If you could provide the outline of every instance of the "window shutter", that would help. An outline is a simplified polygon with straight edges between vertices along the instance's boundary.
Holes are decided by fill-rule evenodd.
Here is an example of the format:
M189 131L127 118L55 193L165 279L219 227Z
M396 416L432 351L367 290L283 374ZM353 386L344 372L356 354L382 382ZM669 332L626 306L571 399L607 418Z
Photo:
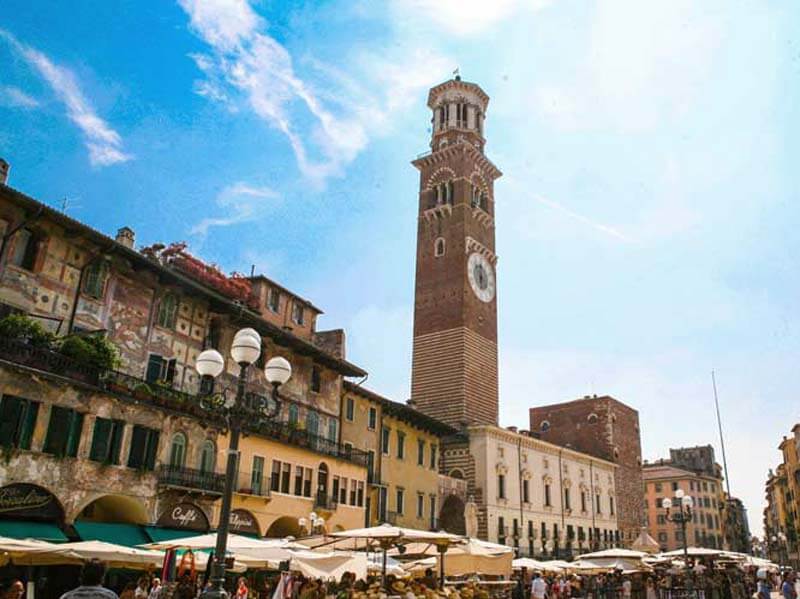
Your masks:
M155 430L149 429L147 436L147 444L144 465L149 470L153 470L155 467L156 458L158 449L159 439L159 432Z
M23 400L14 396L4 395L0 401L0 443L7 446L16 446L19 441L17 433L24 405Z
M81 435L84 416L83 414L72 411L65 455L76 458Z
M57 406L52 406L48 429L43 451L47 453L61 456L65 455L66 446L70 428L70 424L71 410Z
M163 359L160 355L154 354L150 354L148 361L145 378L148 383L152 383L158 380L161 376L161 372Z
M127 465L131 468L139 468L144 464L147 439L147 432L145 428L135 425L133 429L129 454Z
M110 440L109 461L114 464L119 464L119 458L124 428L124 421L116 420L112 422Z
M166 366L164 376L164 380L169 383L173 383L175 374L176 363L176 359L171 359L166 362Z
M22 449L30 449L32 437L35 427L38 414L39 403L37 402L26 401L26 408L24 418L20 432L18 447Z
M108 456L109 443L111 432L112 422L106 419L97 417L95 421L94 433L90 453L90 459L99 462L104 462Z

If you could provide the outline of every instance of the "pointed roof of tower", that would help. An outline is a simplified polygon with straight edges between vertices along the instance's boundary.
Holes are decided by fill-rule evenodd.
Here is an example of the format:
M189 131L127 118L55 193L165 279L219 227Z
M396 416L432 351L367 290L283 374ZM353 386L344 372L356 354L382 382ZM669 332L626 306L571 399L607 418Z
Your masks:
M479 96L485 107L489 102L489 97L478 84L461 80L460 75L456 77L437 85L430 89L427 104L429 108L435 108L435 99L444 91L450 89L461 89L465 91L469 91L475 93Z

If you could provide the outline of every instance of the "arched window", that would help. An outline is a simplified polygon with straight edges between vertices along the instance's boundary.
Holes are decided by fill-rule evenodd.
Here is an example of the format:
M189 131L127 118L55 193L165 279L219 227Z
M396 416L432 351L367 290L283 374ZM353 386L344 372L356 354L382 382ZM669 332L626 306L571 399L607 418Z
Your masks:
M448 181L446 184L446 203L452 205L454 201L454 186L453 181Z
M157 317L157 324L162 327L172 329L174 330L177 316L178 302L177 298L174 294L168 293L162 297L159 306Z
M445 239L440 237L436 239L435 244L434 253L435 257L439 257L444 256L445 252Z
M178 433L173 436L170 451L170 457L169 464L173 467L183 467L185 463L186 449L187 443L186 436L182 433Z
M472 189L471 206L475 208L480 206L480 189L477 185L473 185Z
M293 403L289 405L288 412L288 420L290 424L297 424L299 417L299 410L296 404Z
M318 496L323 497L321 498L327 497L328 481L328 468L325 463L321 463L318 468L318 476L317 480L318 484L318 491L317 489Z
M203 445L200 458L200 471L204 473L214 473L216 465L216 448L214 442L210 440L206 440Z
M313 410L309 410L307 417L307 428L308 432L312 435L318 435L319 429L319 414Z
M485 212L488 212L488 203L487 194L481 190L479 204L481 209Z

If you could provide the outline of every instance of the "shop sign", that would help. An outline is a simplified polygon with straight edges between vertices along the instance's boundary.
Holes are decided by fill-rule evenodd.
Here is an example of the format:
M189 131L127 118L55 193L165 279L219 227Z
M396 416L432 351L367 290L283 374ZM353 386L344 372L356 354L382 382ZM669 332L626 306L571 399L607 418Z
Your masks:
M260 532L258 523L254 515L249 511L242 509L236 509L231 512L229 523L229 527L231 531L237 534L248 534L260 536Z
M22 518L27 519L61 521L63 515L61 508L54 495L39 486L26 483L17 483L0 487L0 518Z
M157 522L157 526L168 528L183 529L201 532L207 532L209 529L209 522L207 517L202 509L193 503L183 502L175 505L171 508L162 513Z

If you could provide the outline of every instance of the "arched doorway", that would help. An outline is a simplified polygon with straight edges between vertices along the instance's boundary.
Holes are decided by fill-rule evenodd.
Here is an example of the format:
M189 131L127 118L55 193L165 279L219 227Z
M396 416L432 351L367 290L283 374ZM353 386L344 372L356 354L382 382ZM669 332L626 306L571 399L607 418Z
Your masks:
M297 519L289 516L284 516L274 521L267 530L265 537L272 538L283 538L289 536L297 537L301 535L301 529Z
M30 537L53 542L62 542L68 540L62 530L65 515L63 507L57 498L46 489L35 484L25 483L13 483L0 487L0 536L17 537Z
M122 545L133 546L149 543L150 539L145 533L142 525L148 524L150 520L145 505L137 498L121 495L104 495L88 503L80 512L73 525L81 540L98 540Z
M439 516L439 524L440 528L450 533L461 535L466 534L466 527L464 514L465 504L463 500L456 495L449 495L445 500L442 505Z

